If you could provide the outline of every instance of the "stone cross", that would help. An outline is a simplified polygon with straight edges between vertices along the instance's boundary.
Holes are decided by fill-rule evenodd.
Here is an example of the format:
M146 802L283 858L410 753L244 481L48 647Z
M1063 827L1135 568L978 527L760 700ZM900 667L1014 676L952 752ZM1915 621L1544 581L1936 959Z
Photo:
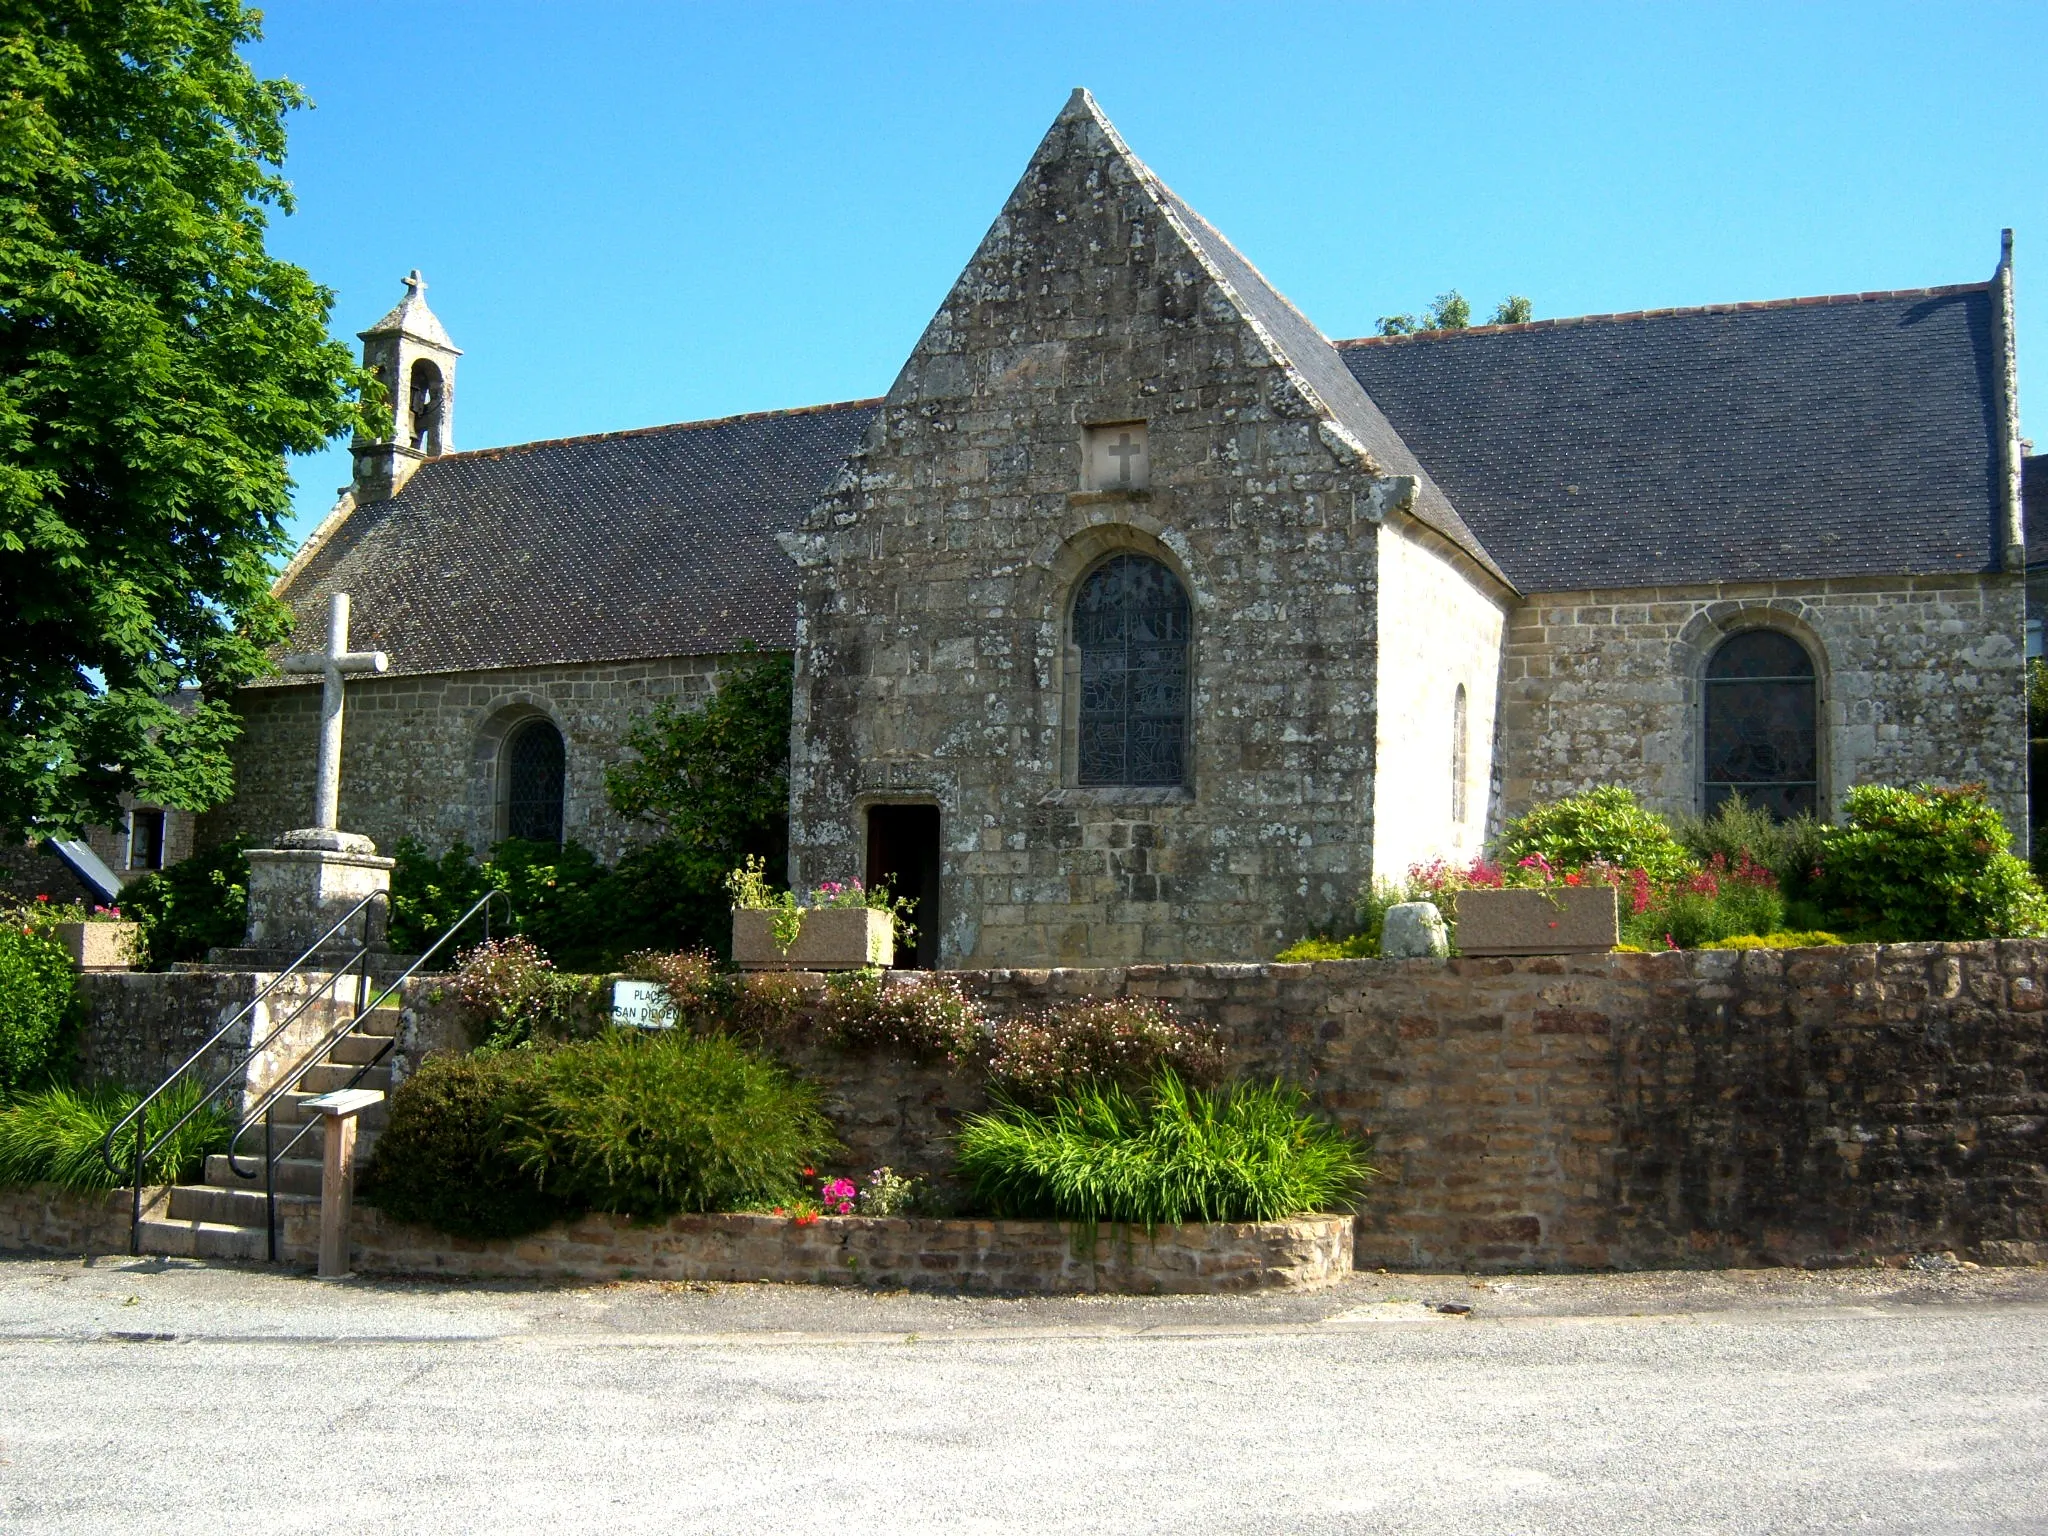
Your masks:
M283 671L299 674L319 674L323 679L321 732L318 751L314 829L332 832L338 828L338 802L343 730L343 687L346 674L384 672L388 669L388 656L381 651L349 652L350 595L344 591L330 595L326 649L322 652L295 654L283 659Z
M1132 481L1132 464L1144 451L1143 445L1134 443L1129 431L1120 433L1117 444L1106 447L1103 451L1119 460L1118 484L1129 485Z

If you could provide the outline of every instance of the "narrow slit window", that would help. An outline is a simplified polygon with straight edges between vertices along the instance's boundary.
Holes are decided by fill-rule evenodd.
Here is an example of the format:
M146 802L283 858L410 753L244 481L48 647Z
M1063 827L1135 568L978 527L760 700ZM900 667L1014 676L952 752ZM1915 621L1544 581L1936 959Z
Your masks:
M1468 729L1467 691L1463 684L1458 684L1454 696L1451 753L1451 818L1454 824L1463 824L1467 819Z

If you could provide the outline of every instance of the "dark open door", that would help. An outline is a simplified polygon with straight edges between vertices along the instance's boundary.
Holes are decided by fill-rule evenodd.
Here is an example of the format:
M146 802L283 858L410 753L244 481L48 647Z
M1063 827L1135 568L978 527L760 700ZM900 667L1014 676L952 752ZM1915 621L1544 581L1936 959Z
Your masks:
M896 962L899 967L937 968L940 925L940 823L938 807L925 805L880 805L868 809L866 882L869 886L886 885L892 894L916 900L909 917L916 929L914 950L899 949Z

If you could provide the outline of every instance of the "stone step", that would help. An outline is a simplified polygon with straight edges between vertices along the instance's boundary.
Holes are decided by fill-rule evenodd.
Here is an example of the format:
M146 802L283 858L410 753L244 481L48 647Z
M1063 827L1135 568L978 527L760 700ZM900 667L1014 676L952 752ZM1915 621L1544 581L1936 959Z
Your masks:
M401 1011L394 1003L375 1010L358 1020L353 1032L361 1035L388 1038L396 1034L400 1025L402 1016Z
M324 1118L320 1111L305 1108L311 1099L321 1096L313 1092L293 1092L280 1099L274 1108L278 1137L282 1139L289 1134L285 1129L288 1125L294 1130L304 1123ZM388 1119L388 1101L374 1105L358 1114L359 1133L382 1130ZM259 1125L243 1143L244 1148L260 1148L262 1133Z
M263 1227L267 1217L266 1200L260 1184L252 1188L223 1188L209 1185L176 1186L170 1193L168 1218L212 1224ZM313 1194L278 1194L281 1221L285 1207L318 1206L316 1174Z
M142 1252L184 1257L264 1261L268 1252L267 1232L259 1225L254 1227L197 1220L183 1220L166 1217L145 1217L136 1230Z
M341 1037L330 1050L326 1059L332 1063L362 1064L376 1060L391 1047L390 1035L378 1035L358 1030Z
M322 1165L317 1157L295 1157L279 1160L276 1173L276 1186L280 1194L317 1197L321 1189ZM253 1178L242 1179L230 1167L225 1154L214 1154L207 1158L204 1173L205 1184L222 1190L235 1192L254 1191L260 1200L263 1188L263 1175L259 1163ZM303 1152L311 1141L310 1137L298 1150ZM246 1169L251 1164L245 1159L242 1165Z
M357 1087L386 1092L390 1090L391 1069L388 1062L376 1064L365 1070L359 1066L331 1061L309 1068L298 1085L309 1093L322 1094L349 1087ZM360 1081L353 1081L359 1071L362 1075Z

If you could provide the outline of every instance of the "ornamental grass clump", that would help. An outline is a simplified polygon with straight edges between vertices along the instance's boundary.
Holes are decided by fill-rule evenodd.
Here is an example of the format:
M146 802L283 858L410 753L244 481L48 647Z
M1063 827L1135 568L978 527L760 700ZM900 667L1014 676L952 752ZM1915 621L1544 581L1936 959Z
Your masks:
M511 1107L506 1150L551 1196L569 1205L652 1220L680 1212L728 1211L788 1204L805 1194L806 1170L837 1147L817 1089L726 1035L611 1030L595 1038L534 1056L532 1092Z
M1262 1221L1347 1207L1374 1174L1365 1145L1308 1112L1306 1094L1284 1084L1243 1084L1211 1092L1187 1085L1169 1068L1161 1068L1139 1093L1115 1084L1087 1084L1057 1096L1043 1112L1010 1105L967 1120L958 1137L958 1171L979 1203L998 1216L1157 1225L1197 1221Z
M140 1093L107 1086L79 1089L58 1086L22 1094L0 1113L0 1187L47 1182L78 1192L108 1190L126 1183L134 1152L133 1128L126 1131L115 1149L117 1170L101 1154L108 1131L140 1102ZM146 1164L145 1183L173 1183L197 1176L209 1154L226 1150L232 1120L220 1107L208 1106L180 1128ZM153 1142L198 1104L202 1090L197 1082L181 1081L150 1105L144 1116L146 1142Z

